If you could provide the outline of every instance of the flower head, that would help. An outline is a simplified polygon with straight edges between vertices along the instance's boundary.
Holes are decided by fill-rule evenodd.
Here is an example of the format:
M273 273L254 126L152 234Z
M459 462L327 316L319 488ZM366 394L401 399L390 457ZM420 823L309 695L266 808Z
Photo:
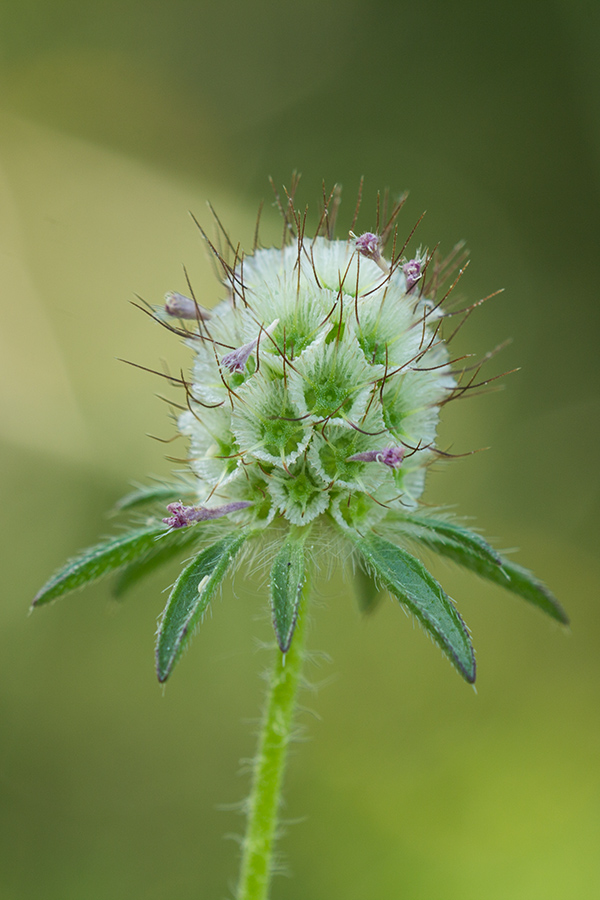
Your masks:
M374 257L357 258L370 241L379 255L379 238L364 234L354 245L319 236L281 249L261 249L225 273L235 293L213 310L213 317L196 333L194 378L189 386L188 409L179 419L180 430L191 439L190 464L199 476L196 488L200 504L216 492L222 502L243 498L253 502L245 512L249 525L256 515L255 502L261 497L261 517L270 503L269 519L276 515L292 524L307 525L318 518L328 524L333 506L350 506L355 495L363 495L346 524L358 529L371 520L375 508L393 514L415 508L424 485L424 474L435 455L435 431L440 407L457 387L445 347L428 321L428 307L410 297L401 266L386 263L386 275ZM236 348L220 356L214 349L233 344ZM374 461L383 463L376 471L367 464ZM208 469L207 462L222 462Z
M224 575L245 545L269 535L264 543L275 555L271 578L271 602L276 635L283 653L290 648L306 566L315 547L332 545L325 535L335 535L353 561L366 571L370 590L361 592L363 608L372 609L382 584L414 614L468 682L476 677L470 636L450 598L406 547L421 544L508 588L564 623L567 617L547 589L524 569L499 556L483 538L446 517L420 507L427 469L437 458L451 455L437 446L436 432L440 408L487 383L454 366L442 335L447 309L435 297L457 260L418 255L407 261L399 254L383 257L402 200L380 234L368 232L339 241L332 237L338 195L332 192L315 236L307 237L303 219L290 198L287 207L277 198L285 223L285 244L228 261L206 240L223 272L223 299L210 312L176 291L167 295L164 313L183 320L175 330L195 352L191 377L178 380L185 393L185 407L176 424L188 443L187 460L191 472L184 484L145 489L127 497L120 508L168 500L168 515L89 550L54 576L35 599L40 604L108 571L130 563L122 578L127 586L191 542L204 548L184 569L172 591L159 631L157 658L159 679L165 681ZM306 541L311 528L324 539ZM479 301L461 312L467 317Z

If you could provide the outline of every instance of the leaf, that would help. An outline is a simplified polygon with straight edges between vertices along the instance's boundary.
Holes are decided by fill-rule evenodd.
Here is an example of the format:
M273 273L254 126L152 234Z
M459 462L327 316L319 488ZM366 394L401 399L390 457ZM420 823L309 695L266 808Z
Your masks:
M353 583L355 596L360 612L366 615L372 614L380 603L382 597L382 593L369 573L364 571L360 566L356 566L356 569L353 575Z
M569 618L558 601L545 585L528 570L501 556L501 566L489 563L481 557L469 552L467 548L447 541L437 541L433 535L429 535L422 541L436 552L451 559L462 566L520 596L543 611L562 624L569 624Z
M166 504L166 502L179 499L183 495L188 495L190 490L181 485L158 484L141 487L129 493L120 499L115 505L115 510L119 512L135 508L152 503L159 502Z
M156 651L156 663L158 679L162 683L168 678L188 641L195 625L200 621L229 566L244 543L250 536L252 532L247 530L239 530L228 535L202 551L195 558L181 573L172 590L159 627Z
M373 574L381 580L392 594L414 614L469 684L475 681L476 671L473 650L465 624L448 596L420 562L407 552L381 537L373 534L363 537L350 532L349 535L356 545Z
M287 652L290 646L297 618L303 587L306 579L305 568L304 545L309 529L304 528L299 531L293 528L275 559L271 571L271 603L274 627L279 647L283 653Z
M500 555L477 533L449 521L422 516L406 514L402 516L400 521L404 521L422 528L429 532L434 532L441 543L445 539L449 539L469 552L493 565L500 566L502 562ZM410 533L417 539L423 539L427 541L430 537Z
M143 556L126 567L119 576L113 589L114 596L120 598L141 580L182 552L186 548L200 539L202 533L195 525L190 527L170 530Z
M33 606L39 606L102 577L112 571L132 562L152 550L160 538L167 533L165 524L130 531L85 550L77 557L70 561L53 576L38 593L34 599Z

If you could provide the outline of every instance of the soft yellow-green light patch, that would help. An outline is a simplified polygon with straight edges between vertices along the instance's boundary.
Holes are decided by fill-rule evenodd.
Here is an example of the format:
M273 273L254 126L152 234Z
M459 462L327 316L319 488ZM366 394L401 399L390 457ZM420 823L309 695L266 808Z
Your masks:
M44 304L28 271L19 211L5 171L0 166L0 206L2 210L0 221L0 239L2 258L0 269L0 291L4 299L0 307L0 379L2 386L0 397L0 435L3 440L73 457L89 456L91 450L81 409L74 394L62 353Z
M4 295L11 300L3 304L0 370L3 376L1 435L10 440L72 456L123 474L159 468L166 449L143 438L147 431L167 439L175 432L153 392L181 400L162 378L124 367L117 356L162 372L189 368L189 352L159 326L127 304L138 294L151 304L161 304L167 289L188 290L181 264L186 263L198 300L210 307L222 296L199 234L187 211L193 209L206 220L206 201L210 198L226 224L250 241L256 216L213 188L185 185L121 154L11 116L3 115L0 142L4 262L0 276Z

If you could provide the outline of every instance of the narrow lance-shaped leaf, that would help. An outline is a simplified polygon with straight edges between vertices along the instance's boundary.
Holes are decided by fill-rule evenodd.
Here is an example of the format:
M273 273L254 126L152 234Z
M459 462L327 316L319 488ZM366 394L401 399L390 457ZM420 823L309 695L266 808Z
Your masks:
M425 534L419 531L408 530L409 535L416 539L428 540L432 531L435 535L435 539L441 544L444 540L449 540L462 547L468 552L497 567L501 565L502 559L496 550L479 534L452 522L425 516L403 514L398 520L400 524L404 521L410 525L424 530Z
M558 601L546 586L529 571L502 556L500 566L494 564L469 551L465 546L461 546L440 538L433 533L421 539L424 544L438 553L451 559L462 566L520 596L543 611L562 624L568 624L569 618Z
M405 551L388 541L374 534L363 537L350 535L370 569L383 582L390 592L414 614L469 684L475 681L476 670L472 645L465 624L448 596L420 562Z
M201 619L209 604L217 588L223 579L229 566L244 543L250 536L252 532L248 530L239 530L228 535L202 551L196 557L181 573L172 590L159 627L156 654L157 675L160 682L165 682L172 671L191 635L194 627Z
M54 575L38 593L33 602L33 606L39 606L97 579L135 560L152 550L167 531L164 524L130 531L85 550L80 555L69 562Z
M525 568L503 557L502 562L503 573L508 576L508 581L500 577L500 573L486 570L484 576L515 593L536 606L563 624L569 624L569 618L558 601L544 583L537 579L534 574ZM481 569L478 574L482 574Z
M113 589L114 596L120 598L141 580L163 565L167 563L193 544L199 541L203 534L202 529L194 525L186 528L170 530L158 541L156 541L152 548L141 557L130 564L120 573Z
M279 647L283 653L287 652L290 646L297 619L299 606L306 576L305 567L304 545L308 528L298 529L292 528L282 547L274 561L271 572L271 602L274 627Z

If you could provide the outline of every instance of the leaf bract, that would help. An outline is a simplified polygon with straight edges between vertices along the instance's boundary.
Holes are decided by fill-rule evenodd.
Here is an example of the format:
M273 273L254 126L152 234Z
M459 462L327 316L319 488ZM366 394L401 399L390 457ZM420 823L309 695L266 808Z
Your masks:
M407 552L378 535L372 534L362 537L357 534L351 536L369 569L403 605L407 607L417 618L465 679L470 683L475 682L476 670L473 649L465 624L448 596L421 563Z
M163 536L168 534L165 524L132 530L87 549L55 573L34 598L33 605L38 606L49 602L62 595L70 592L102 577L110 572L138 559L154 549Z
M569 618L558 601L547 587L528 570L504 557L500 557L501 565L496 565L471 552L467 548L445 540L438 540L431 535L422 541L428 547L488 580L518 595L562 624L569 624Z
M287 652L290 646L297 619L299 606L306 577L304 547L308 528L298 529L292 528L274 561L271 571L271 603L274 627L279 647L283 653Z
M228 535L200 552L190 564L181 572L172 590L159 627L156 651L156 663L158 679L162 683L169 677L192 633L194 627L202 618L217 588L221 583L231 563L252 532L245 530L239 530Z
M417 531L409 530L410 536L418 540L428 541L433 533L436 542L451 541L472 555L476 556L493 565L500 566L502 562L502 558L498 553L481 535L454 522L426 516L403 514L399 520L417 528Z

